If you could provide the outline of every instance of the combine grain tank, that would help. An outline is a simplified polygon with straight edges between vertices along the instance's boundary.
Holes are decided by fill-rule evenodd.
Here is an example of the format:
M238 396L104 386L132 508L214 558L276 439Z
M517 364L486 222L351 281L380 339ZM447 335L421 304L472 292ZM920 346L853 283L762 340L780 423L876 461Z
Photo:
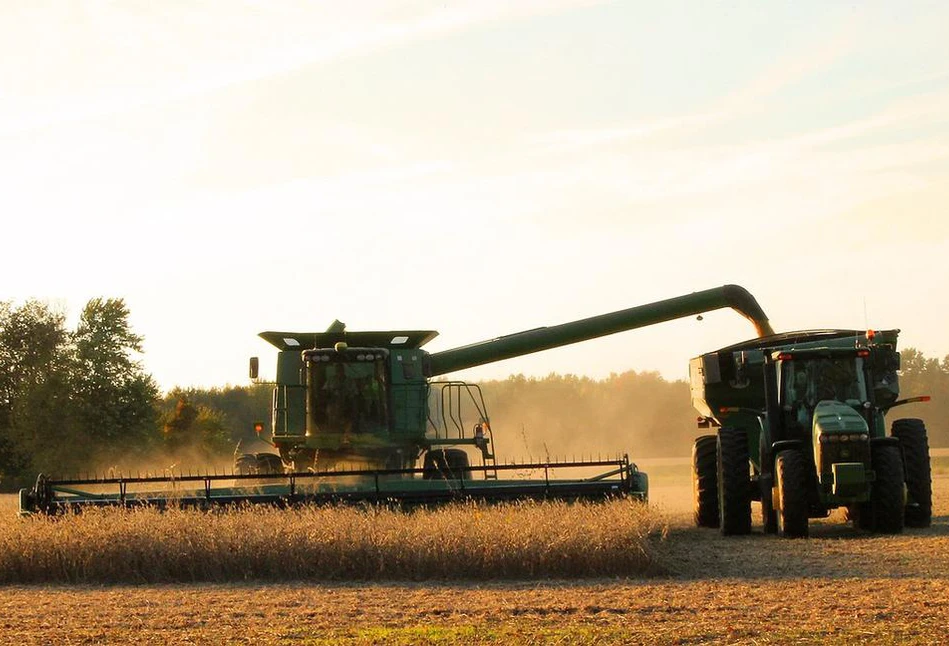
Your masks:
M826 517L833 508L845 507L857 526L885 533L898 533L906 525L927 527L931 521L931 477L926 429L918 418L895 420L888 434L884 417L893 407L928 400L928 396L899 399L897 338L900 331L818 330L786 333L740 343L690 360L692 403L700 415L700 428L718 427L717 434L699 436L693 447L693 492L695 520L699 526L720 527L724 534L743 534L751 532L751 501L760 500L764 531L791 537L807 536L809 518Z
M766 317L755 299L742 287L728 285L551 327L538 328L432 354L422 347L437 335L430 330L349 331L337 320L324 332L264 332L260 336L278 349L269 439L274 451L237 454L233 474L188 476L64 480L40 476L34 489L21 491L21 510L50 512L81 505L179 504L205 506L216 503L259 502L391 501L421 503L463 498L494 500L529 498L595 499L621 494L647 499L648 477L624 456L611 460L501 465L495 458L492 426L478 385L437 378L464 369L730 306L752 321L759 335L772 333ZM257 378L258 361L251 359L251 376Z

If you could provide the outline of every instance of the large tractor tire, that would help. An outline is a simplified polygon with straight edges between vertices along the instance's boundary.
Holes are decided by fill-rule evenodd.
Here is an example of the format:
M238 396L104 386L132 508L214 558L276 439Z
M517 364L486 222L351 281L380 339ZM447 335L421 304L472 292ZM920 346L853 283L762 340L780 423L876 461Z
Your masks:
M692 484L694 520L697 527L718 528L720 523L718 501L717 470L717 444L718 440L716 435L705 435L697 438L693 444L692 457Z
M253 454L240 454L235 457L233 472L237 475L256 475L258 472L258 464L257 457Z
M717 439L717 474L719 515L720 529L723 535L734 535L749 534L751 530L751 497L749 469L749 453L747 435L742 428L723 427L719 431Z
M776 511L776 529L781 536L789 538L806 538L808 534L809 505L807 493L809 464L801 450L789 449L780 452L777 457L775 467L778 503Z
M257 469L257 473L262 475L267 474L283 474L285 470L283 462L279 455L272 453L256 453Z
M439 449L426 451L423 462L423 479L434 479L469 480L472 472L466 470L469 465L468 455L463 449Z
M904 516L905 525L909 527L930 527L932 518L932 489L931 466L927 432L923 421L919 419L901 419L893 421L892 436L899 438L902 454L907 497Z
M875 479L872 484L870 506L872 529L876 532L890 534L902 533L904 525L904 478L901 451L898 446L886 444L871 446L871 465L875 473Z

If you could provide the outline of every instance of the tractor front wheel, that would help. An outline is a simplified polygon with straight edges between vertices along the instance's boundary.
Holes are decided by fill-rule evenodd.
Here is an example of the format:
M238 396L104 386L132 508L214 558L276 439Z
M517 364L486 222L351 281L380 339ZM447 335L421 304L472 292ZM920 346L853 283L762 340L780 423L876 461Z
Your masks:
M749 534L751 530L751 496L749 470L749 452L747 434L742 428L723 427L719 431L717 439L717 464L718 498L720 529L723 535L734 535Z
M930 455L926 427L921 419L900 419L893 422L891 434L899 439L902 452L907 498L904 517L906 527L930 527L932 517L932 484Z
M694 521L697 527L718 528L720 523L718 501L717 470L717 435L705 435L697 438L693 444L692 457L692 484Z
M803 453L796 449L789 449L780 452L777 457L775 468L777 484L778 507L776 511L776 519L777 531L781 536L791 538L804 538L808 536L808 525L809 509L807 497L807 462Z
M899 446L887 445L871 446L871 462L875 475L871 490L870 510L872 517L872 527L875 532L890 534L902 533L904 525L904 478L902 460Z

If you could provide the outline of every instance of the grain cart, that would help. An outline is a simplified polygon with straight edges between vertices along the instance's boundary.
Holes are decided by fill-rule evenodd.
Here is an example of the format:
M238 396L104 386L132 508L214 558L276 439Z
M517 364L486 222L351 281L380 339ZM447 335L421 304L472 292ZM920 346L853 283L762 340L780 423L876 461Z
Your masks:
M772 333L766 317L754 298L740 286L729 285L551 327L543 327L435 353L422 349L437 333L427 330L369 332L349 331L337 320L324 332L263 332L260 336L278 349L269 436L274 452L238 453L233 473L112 478L56 479L41 475L33 489L20 491L21 512L55 512L64 508L92 505L164 504L173 500L182 505L207 506L214 503L257 502L277 503L394 501L402 503L425 503L462 498L493 500L528 498L593 499L622 494L647 498L647 479L626 456L611 460L502 464L495 458L493 429L478 386L454 380L439 381L437 377L472 367L730 306L751 320L759 334ZM558 479L554 471L568 470L585 475ZM251 359L251 377L257 377L259 361ZM477 464L470 463L469 451L479 459Z
M717 434L698 437L693 447L693 495L695 520L698 526L719 527L724 534L745 534L751 532L751 500L760 500L764 531L790 537L806 537L809 518L826 517L832 509L843 507L858 527L884 533L900 533L905 525L928 526L931 521L931 481L928 442L924 425L919 419L897 419L887 435L885 416L891 409L911 402L928 401L928 396L899 399L897 330L863 332L851 330L819 330L786 333L740 343L690 360L691 400L699 415L700 428L718 427Z

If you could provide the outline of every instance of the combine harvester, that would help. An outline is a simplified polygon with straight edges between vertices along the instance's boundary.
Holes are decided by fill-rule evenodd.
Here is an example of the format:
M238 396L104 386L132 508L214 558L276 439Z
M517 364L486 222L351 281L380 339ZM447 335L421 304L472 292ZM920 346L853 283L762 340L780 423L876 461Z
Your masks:
M492 429L479 386L459 381L438 381L433 378L460 370L727 307L735 309L753 322L759 335L773 334L766 317L752 295L739 286L729 285L551 327L543 327L432 354L421 348L438 333L429 331L348 332L338 320L322 333L264 332L260 336L278 349L270 442L276 452L238 454L232 474L60 479L40 475L33 489L20 490L20 513L52 513L88 506L176 505L205 507L243 502L280 504L387 501L410 504L462 499L490 500L533 499L598 499L621 495L648 498L648 478L625 456L610 460L505 464L496 462ZM583 476L557 479L553 471L568 469ZM259 361L251 359L251 378L257 378ZM467 449L481 459L472 466Z
M930 400L927 396L899 399L900 356L896 349L899 331L816 330L786 333L747 341L690 360L692 403L700 415L700 428L718 427L717 434L699 436L693 447L693 495L695 523L701 527L719 527L724 534L751 533L751 500L760 500L764 532L791 537L807 537L809 518L824 518L835 508L844 508L857 527L883 533L900 533L905 526L929 527L932 513L931 469L926 429L920 419L895 419L888 435L884 416L900 405Z

